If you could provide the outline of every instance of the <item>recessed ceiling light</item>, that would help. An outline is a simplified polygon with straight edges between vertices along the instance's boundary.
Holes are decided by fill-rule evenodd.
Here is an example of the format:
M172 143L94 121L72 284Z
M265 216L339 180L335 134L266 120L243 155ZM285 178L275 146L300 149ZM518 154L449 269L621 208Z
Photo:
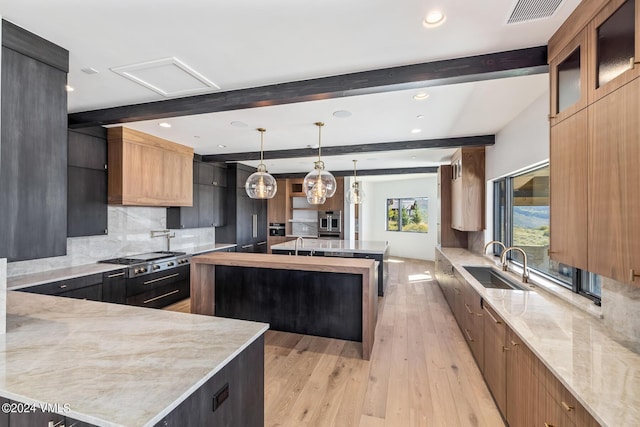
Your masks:
M169 123L165 122L161 122L160 124L159 122L159 126L165 128L169 128L173 126Z
M220 148L226 148L227 146L222 144L218 144L217 147Z
M412 129L411 132L411 133L416 134L421 132L421 129L415 128L416 129Z
M353 114L349 111L345 110L338 110L334 112L333 111L333 116L339 118L346 118L351 116Z
M74 90L74 88L73 87L69 85L65 85L65 90L68 92L73 92Z
M370 161L377 161L377 158L368 158L365 160Z
M419 119L423 119L424 117L424 115L417 115L416 118Z
M424 100L428 98L429 96L429 94L425 92L420 92L415 95L414 95L413 99L418 100Z
M428 13L423 22L423 25L428 28L433 28L438 26L442 24L446 20L446 16L442 11L435 10Z
M230 124L235 127L241 128L245 128L249 126L245 123L241 121L232 121Z

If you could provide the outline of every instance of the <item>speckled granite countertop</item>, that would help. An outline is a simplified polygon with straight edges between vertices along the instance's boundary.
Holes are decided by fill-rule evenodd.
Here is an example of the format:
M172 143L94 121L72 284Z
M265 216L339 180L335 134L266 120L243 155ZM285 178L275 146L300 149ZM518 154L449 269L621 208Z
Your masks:
M64 415L101 426L152 426L167 414L267 330L266 324L88 301L9 291L7 295L7 332L0 347L0 396L35 405L43 402L69 405L70 411Z
M303 244L297 248L300 250L309 250L313 249L317 251L330 252L345 252L362 253L383 254L388 247L388 243L381 241L340 240L320 239L303 239ZM295 240L291 240L283 243L277 244L271 246L272 250L295 250Z
M640 354L604 327L600 319L534 287L530 292L485 288L461 266L468 265L493 265L489 258L473 254L463 249L439 248L461 275L505 321L509 326L531 349L603 427L640 426Z

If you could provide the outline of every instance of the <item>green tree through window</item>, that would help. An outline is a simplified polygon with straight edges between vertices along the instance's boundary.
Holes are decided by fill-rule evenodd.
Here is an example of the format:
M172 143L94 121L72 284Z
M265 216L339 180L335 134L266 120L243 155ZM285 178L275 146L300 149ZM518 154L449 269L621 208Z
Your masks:
M399 198L387 199L387 231L395 231L428 233L428 197L418 197L416 198Z

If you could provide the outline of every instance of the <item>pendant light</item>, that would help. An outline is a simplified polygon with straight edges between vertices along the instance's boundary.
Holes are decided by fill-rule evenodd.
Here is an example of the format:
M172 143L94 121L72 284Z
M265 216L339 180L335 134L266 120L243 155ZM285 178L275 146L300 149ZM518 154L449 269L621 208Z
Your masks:
M365 195L364 190L360 189L360 184L357 180L357 176L356 167L357 160L353 160L354 166L354 181L352 184L350 189L347 194L346 199L349 204L361 204L364 200Z
M260 156L260 163L257 168L257 171L248 177L245 183L245 190L249 197L255 199L269 199L274 197L277 191L277 184L275 178L267 172L266 166L263 163L263 139L266 129L262 128L257 128L261 135Z
M316 122L315 124L318 128L318 161L314 162L314 169L305 176L303 183L303 189L307 197L307 203L316 205L325 203L326 199L331 197L335 194L337 186L336 180L332 174L324 169L324 163L321 159L321 130L325 123L321 122Z

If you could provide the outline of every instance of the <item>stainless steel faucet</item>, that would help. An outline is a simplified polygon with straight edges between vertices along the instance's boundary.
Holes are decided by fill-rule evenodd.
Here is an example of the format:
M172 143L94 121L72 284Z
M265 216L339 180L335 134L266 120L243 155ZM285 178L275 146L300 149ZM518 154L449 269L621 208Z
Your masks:
M523 264L522 283L528 283L529 274L528 269L528 265L526 252L522 249L518 247L512 246L507 248L503 251L501 256L502 268L505 271L507 271L508 265L506 258L507 253L512 250L520 251L523 256Z
M300 242L300 247L302 247L304 242L303 238L301 237L297 237L295 243L295 254L297 257L298 253L298 242Z
M169 229L165 229L163 230L151 230L151 238L160 237L166 237L167 245L167 252L171 251L170 246L170 239L174 238L176 237L175 232L171 233Z
M506 246L501 241L493 240L492 240L485 245L483 251L483 255L486 254L487 249L490 245L495 244L497 244L501 246L502 248L502 252L497 256L501 256L504 252L506 248Z

